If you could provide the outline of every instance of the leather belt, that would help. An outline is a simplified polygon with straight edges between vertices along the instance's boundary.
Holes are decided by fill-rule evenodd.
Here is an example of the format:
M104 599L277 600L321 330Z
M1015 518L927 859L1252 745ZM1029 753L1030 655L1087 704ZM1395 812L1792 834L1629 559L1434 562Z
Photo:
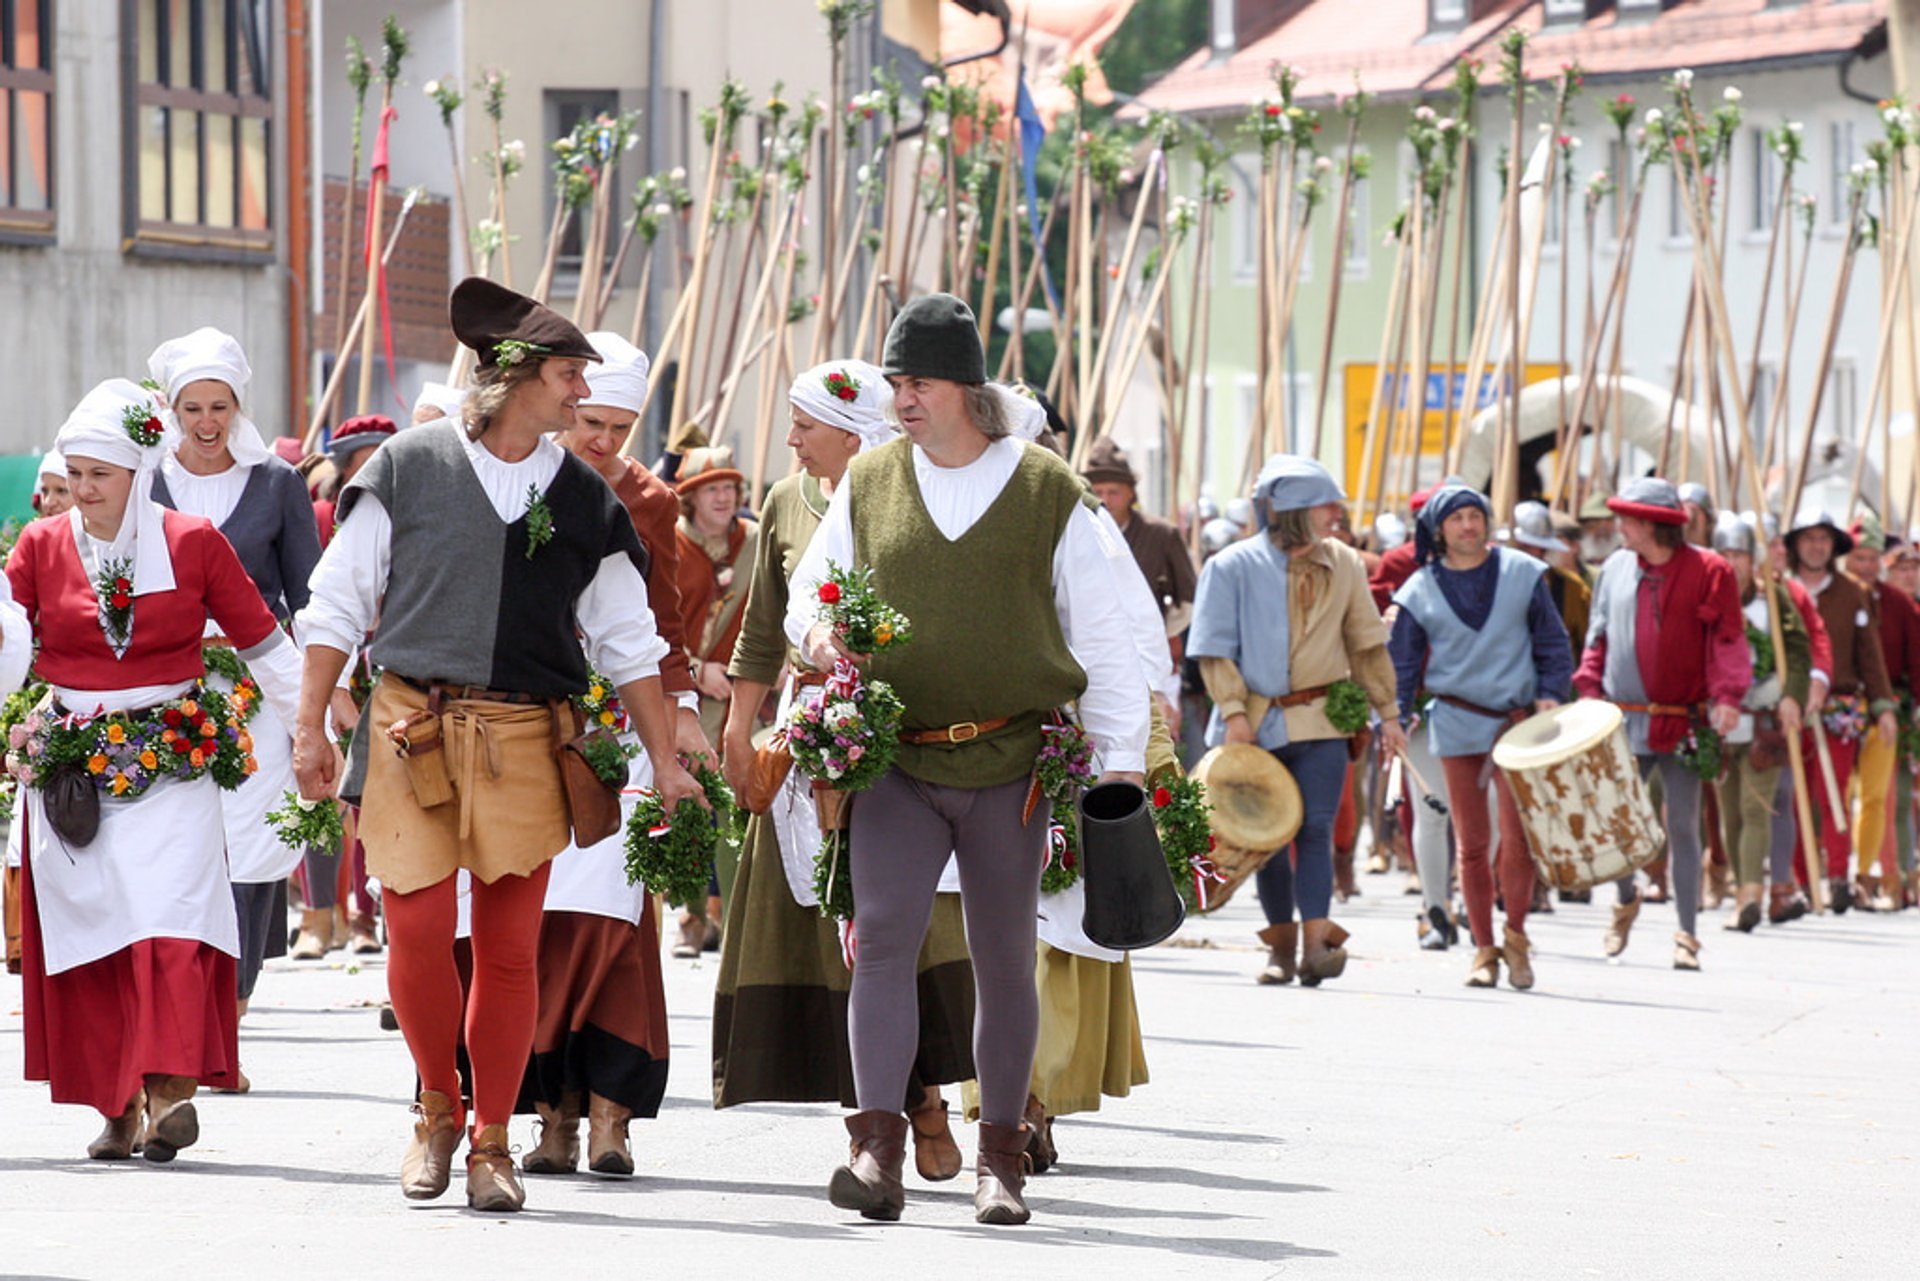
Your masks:
M1492 709L1449 694L1433 693L1436 700L1490 719L1501 720L1523 716L1528 711L1528 707L1518 707L1501 710Z
M523 692L499 690L475 684L453 684L437 681L424 682L393 674L404 684L417 691L431 696L436 694L444 701L484 701L523 705L541 705L557 701Z
M942 744L961 744L1004 727L1012 722L1013 717L1002 717L976 722L961 722L939 729L900 732L901 742L917 745Z
M1624 713L1640 713L1652 715L1679 716L1693 716L1699 710L1696 706L1653 703L1616 702L1616 706Z
M1272 700L1272 704L1281 708L1291 708L1305 705L1325 696L1330 689L1330 685L1319 685L1281 695Z

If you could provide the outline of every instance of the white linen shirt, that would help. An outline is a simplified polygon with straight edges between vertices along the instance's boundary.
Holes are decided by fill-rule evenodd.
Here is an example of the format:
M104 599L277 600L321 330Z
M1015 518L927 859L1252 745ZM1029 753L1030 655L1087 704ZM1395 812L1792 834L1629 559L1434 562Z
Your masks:
M1111 537L1091 510L1077 504L1054 550L1051 575L1055 606L1068 647L1087 675L1087 689L1078 702L1079 716L1107 771L1143 772L1148 731L1150 678L1142 668L1133 625L1129 620L1117 576L1120 564L1134 564L1125 543ZM938 530L950 540L963 535L984 514L1011 479L1025 449L1038 447L1010 437L992 442L975 461L961 467L939 467L915 444L911 458L923 503ZM813 612L819 584L826 579L828 561L851 566L855 560L849 495L853 488L851 473L836 488L829 510L794 571L785 631L795 646L803 646L807 632L818 621Z
M311 578L311 602L299 613L297 627L305 643L326 645L352 655L374 627L390 573L391 516L373 495L360 493L348 519L339 525ZM608 555L575 603L575 620L590 664L616 686L655 675L669 647L659 634L648 600L644 578L625 553ZM464 440L465 454L498 517L506 524L518 520L529 508L528 492L545 492L565 460L564 449L544 436L521 462L504 462L479 442Z

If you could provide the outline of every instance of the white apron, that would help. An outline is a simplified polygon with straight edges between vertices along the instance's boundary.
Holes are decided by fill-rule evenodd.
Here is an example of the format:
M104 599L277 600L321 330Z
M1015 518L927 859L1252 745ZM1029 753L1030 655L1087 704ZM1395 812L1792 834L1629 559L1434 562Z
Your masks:
M238 929L225 855L219 788L208 776L188 782L160 781L135 801L101 799L101 824L93 843L70 851L47 823L39 791L28 789L29 858L47 973L59 973L99 960L144 939L169 938L197 940L231 956L238 956ZM119 710L148 706L186 691L184 684L171 689L100 692L55 691L66 706Z
M626 820L631 817L641 791L652 786L653 772L650 758L643 751L630 761L629 777L621 795L622 826L615 834L584 850L571 843L553 860L543 909L549 912L568 911L611 917L637 926L642 916L649 893L645 885L629 883L626 870ZM623 734L622 742L637 742Z
M222 817L227 850L230 880L236 884L272 883L288 877L301 862L304 851L284 844L264 816L280 807L286 793L296 788L291 755L292 740L280 716L261 698L247 730L253 740L253 752L259 768L235 790L221 793ZM233 685L224 677L209 672L206 680L210 686L230 694Z

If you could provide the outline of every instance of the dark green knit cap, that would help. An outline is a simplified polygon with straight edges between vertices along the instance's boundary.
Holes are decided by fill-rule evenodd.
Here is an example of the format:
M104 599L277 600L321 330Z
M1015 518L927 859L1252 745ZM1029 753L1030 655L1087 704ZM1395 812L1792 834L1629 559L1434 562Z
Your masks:
M985 357L979 336L977 319L967 303L951 294L937 293L914 298L895 318L885 340L882 368L885 375L932 378L971 384L986 383Z

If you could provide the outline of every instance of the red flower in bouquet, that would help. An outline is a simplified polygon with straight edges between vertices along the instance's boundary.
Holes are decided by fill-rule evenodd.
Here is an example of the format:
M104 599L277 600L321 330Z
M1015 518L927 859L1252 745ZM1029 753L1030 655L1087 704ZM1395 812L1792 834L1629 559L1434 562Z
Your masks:
M839 602L842 592L840 585L831 581L820 584L818 591L818 597L823 603L832 604Z
M1166 787L1157 787L1152 795L1153 804L1156 809L1164 809L1170 804L1173 798L1171 792Z

